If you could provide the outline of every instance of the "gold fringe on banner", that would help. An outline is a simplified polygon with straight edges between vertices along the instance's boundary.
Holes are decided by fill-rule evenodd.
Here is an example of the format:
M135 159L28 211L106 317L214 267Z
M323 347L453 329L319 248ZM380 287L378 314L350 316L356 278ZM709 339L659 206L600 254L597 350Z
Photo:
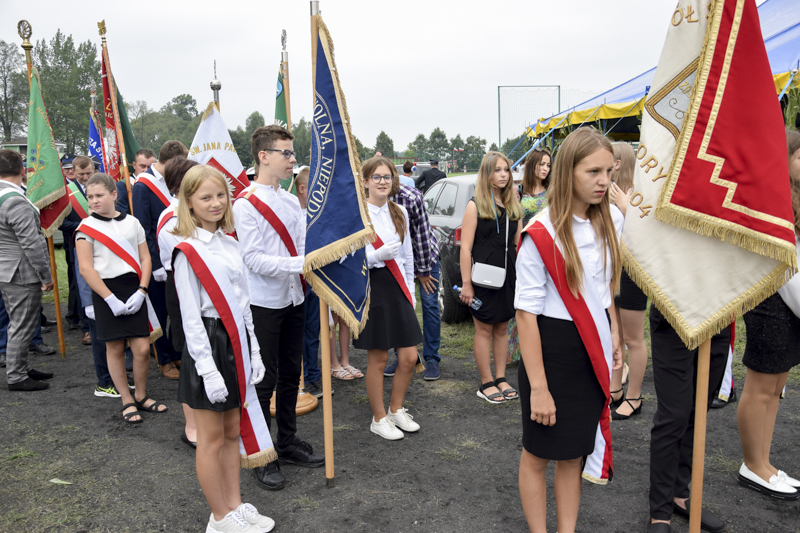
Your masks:
M722 308L693 330L686 322L671 302L630 253L625 244L620 242L621 252L624 267L632 280L651 300L653 305L662 313L684 343L690 349L695 349L707 339L718 333L728 326L737 317L751 310L767 298L772 295L794 275L795 271L788 263L780 265L762 280Z
M64 210L51 224L49 228L42 228L42 232L45 238L46 239L51 237L58 229L64 220L70 213L72 210L71 204L68 203L66 208ZM52 202L62 197L64 193L60 190L50 194L43 199L47 200L57 194Z
M246 455L240 455L240 468L253 469L259 467L265 466L269 463L277 460L278 458L277 454L273 447L248 456Z
M369 216L364 188L361 176L361 163L355 148L355 141L352 134L350 119L347 109L345 96L342 90L335 61L334 46L329 30L323 21L321 15L317 15L317 22L319 30L319 36L334 83L334 87L339 112L345 127L349 159L354 182L354 186L358 196L359 209L364 229L307 254L303 274L309 278L313 269L320 268L375 241L376 235ZM326 298L327 303L335 310L336 304Z
M149 342L150 344L154 343L156 340L163 336L163 331L161 326L160 326L151 332L150 331Z
M696 81L693 87L689 104L670 167L669 174L661 190L655 212L656 219L701 235L718 239L757 254L784 262L794 270L798 267L794 240L789 241L756 231L741 225L676 205L671 201L695 127L700 105L708 83L709 71L714 55L725 3L725 1L711 0L709 10L709 19L701 53L698 59ZM716 164L711 183L728 188L723 207L793 231L795 226L792 222L733 203L736 184L718 177L725 158L713 156L707 152L727 79L745 0L738 0L732 30L727 45L727 53L711 114L698 155L701 160Z
M306 281L310 284L315 293L327 303L332 312L336 313L341 319L345 320L353 335L357 339L359 335L363 330L368 320L368 314L370 303L370 290L371 286L368 286L366 299L358 306L354 303L354 307L359 307L363 309L363 314L360 322L356 321L353 314L340 298L314 271L310 271L305 277ZM327 319L326 317L320 317L320 320Z

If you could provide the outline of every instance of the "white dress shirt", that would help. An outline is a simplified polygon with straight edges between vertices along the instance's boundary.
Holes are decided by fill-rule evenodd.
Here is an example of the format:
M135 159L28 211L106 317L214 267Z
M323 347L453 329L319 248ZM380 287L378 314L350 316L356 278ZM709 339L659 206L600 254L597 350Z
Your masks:
M219 318L219 315L208 294L200 282L184 254L179 253L173 266L175 274L174 279L180 304L182 324L189 353L199 368L197 373L206 373L199 370L207 367L209 363L203 361L212 361L209 338L201 317ZM247 280L243 263L239 254L237 241L219 229L213 234L198 227L194 236L204 244L211 260L218 269L225 272L234 289L235 296L241 310L250 341L250 351L252 355L260 354L260 349L254 332ZM245 356L247 348L243 347Z
M247 269L248 284L252 289L251 303L259 307L274 309L282 309L290 305L297 306L303 303L304 295L299 273L303 268L305 249L305 221L297 198L287 191L270 186L254 183L247 190L253 190L256 197L269 206L283 223L294 243L298 256L293 259L278 233L247 199L241 198L236 201L233 208L236 232L239 242L239 251Z
M164 225L158 235L157 243L159 250L159 255L162 265L166 271L172 271L172 256L175 246L181 242L183 238L173 234L171 232L175 227L177 223L177 217L171 217ZM175 209L175 213L177 213L178 199L172 197L171 202Z
M517 278L514 307L535 314L563 320L573 321L560 296L552 278L546 268L537 248L530 238L525 238L517 257L516 268ZM572 228L574 238L584 271L584 278L589 278L591 286L581 289L596 291L604 308L608 309L612 302L610 287L612 275L612 263L610 253L607 248L603 249L601 240L595 237L595 233L589 219L585 220L573 215ZM624 217L617 207L611 205L611 213L618 239L621 234L624 222ZM536 218L550 216L548 207ZM604 255L606 259L604 269Z
M93 267L101 279L111 279L129 273L135 273L135 270L115 253L101 243L97 243L94 239L82 232L76 232L75 240L84 239L93 245ZM140 223L135 217L122 213L117 217L112 219L93 213L90 216L102 221L107 225L106 233L114 232L126 239L137 253L139 244L145 243L146 239L144 231Z
M409 230L409 221L406 209L398 205L405 219L405 235L397 256L395 260L404 278L415 305L415 293L413 251ZM392 220L388 202L381 207L368 204L369 212L375 231L385 245L389 245L400 240ZM379 261L374 257L375 247L369 243L366 248L368 263L368 268L381 268L386 266L383 261Z

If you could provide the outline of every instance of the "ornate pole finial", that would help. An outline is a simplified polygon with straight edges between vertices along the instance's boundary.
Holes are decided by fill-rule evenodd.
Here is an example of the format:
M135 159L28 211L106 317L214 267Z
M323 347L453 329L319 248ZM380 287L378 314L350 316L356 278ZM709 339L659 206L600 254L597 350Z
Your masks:
M99 32L100 36L105 36L106 32L105 20L101 20L103 21L97 23L99 30Z
M281 39L282 49L285 53L286 50L287 38L287 33L285 29L282 30Z
M220 81L217 77L216 68L216 62L214 59L214 77L210 84L210 88L212 89L213 93L214 102L218 110L220 109L219 100L219 92L222 86Z
M17 27L19 36L23 39L22 48L28 53L33 47L29 40L32 34L32 29L30 23L26 20L20 20Z

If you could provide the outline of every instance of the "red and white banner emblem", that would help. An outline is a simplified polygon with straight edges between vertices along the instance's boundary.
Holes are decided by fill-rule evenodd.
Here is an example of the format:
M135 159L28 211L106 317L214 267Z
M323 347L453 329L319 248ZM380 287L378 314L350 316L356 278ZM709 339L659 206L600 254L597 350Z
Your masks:
M237 154L227 128L213 101L203 114L202 119L191 145L188 158L202 164L213 166L228 178L233 188L233 197L238 196L249 184L246 172Z

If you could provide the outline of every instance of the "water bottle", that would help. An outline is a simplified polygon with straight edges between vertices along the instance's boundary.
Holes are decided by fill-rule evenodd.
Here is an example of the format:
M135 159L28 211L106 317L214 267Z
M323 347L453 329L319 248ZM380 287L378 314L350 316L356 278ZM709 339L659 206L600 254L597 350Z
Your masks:
M482 301L475 297L473 297L470 307L477 311L479 310L482 304ZM461 288L454 284L453 289L457 297L460 301Z

